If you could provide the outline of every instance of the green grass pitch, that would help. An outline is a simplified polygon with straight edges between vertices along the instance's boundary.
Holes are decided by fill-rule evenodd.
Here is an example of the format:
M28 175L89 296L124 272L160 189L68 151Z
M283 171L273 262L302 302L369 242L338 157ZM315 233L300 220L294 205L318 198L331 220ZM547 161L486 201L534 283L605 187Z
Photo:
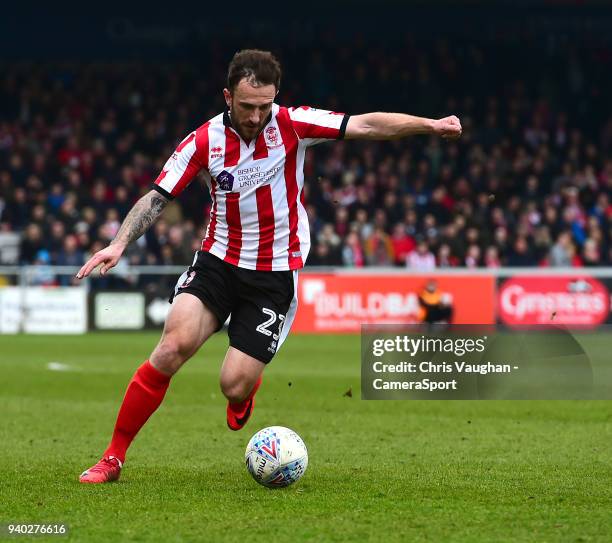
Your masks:
M175 378L164 403L135 441L119 483L98 486L78 484L78 474L98 459L108 441L127 381L157 341L158 333L114 334L68 337L0 336L0 400L2 453L0 457L0 523L67 523L70 541L134 541L277 541L430 541L587 542L612 540L612 403L571 401L510 402L494 401L416 402L367 402L359 399L359 337L291 336L266 373L252 420L242 432L232 433L225 426L225 402L218 388L218 371L228 340L222 333L215 336ZM254 483L242 462L246 443L255 431L268 425L284 425L296 430L309 446L310 464L303 480L288 489L269 490ZM592 336L596 349L609 350L610 336ZM49 362L65 363L69 371L49 371ZM350 387L354 397L344 396Z

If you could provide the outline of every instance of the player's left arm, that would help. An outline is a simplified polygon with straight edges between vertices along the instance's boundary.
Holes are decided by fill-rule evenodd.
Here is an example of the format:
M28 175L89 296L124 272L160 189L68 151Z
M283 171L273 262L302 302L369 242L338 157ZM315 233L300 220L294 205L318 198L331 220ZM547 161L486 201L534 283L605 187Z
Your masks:
M348 120L345 135L345 139L393 140L421 134L437 135L442 137L451 139L458 138L462 132L460 120L455 115L439 119L431 119L399 113L392 113L374 112L358 115L352 115Z

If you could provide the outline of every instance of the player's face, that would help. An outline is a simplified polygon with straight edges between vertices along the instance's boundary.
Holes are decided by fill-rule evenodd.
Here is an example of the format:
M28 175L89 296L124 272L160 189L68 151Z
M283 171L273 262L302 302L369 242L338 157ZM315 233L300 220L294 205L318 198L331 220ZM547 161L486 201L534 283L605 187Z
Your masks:
M224 96L229 109L233 127L245 140L251 140L255 138L264 126L271 111L272 105L277 92L275 85L253 86L246 79L242 79L232 93L228 89L224 89Z

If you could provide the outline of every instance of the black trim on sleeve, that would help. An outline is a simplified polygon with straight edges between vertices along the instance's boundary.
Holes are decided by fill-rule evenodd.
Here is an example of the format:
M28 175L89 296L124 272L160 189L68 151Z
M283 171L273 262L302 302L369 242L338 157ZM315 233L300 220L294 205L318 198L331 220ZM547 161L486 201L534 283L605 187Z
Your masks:
M345 135L346 129L350 115L346 114L345 114L340 127L338 139L340 140L344 139Z
M173 200L175 197L170 193L160 186L152 182L151 187L154 191L155 190L163 196L167 198L169 200Z

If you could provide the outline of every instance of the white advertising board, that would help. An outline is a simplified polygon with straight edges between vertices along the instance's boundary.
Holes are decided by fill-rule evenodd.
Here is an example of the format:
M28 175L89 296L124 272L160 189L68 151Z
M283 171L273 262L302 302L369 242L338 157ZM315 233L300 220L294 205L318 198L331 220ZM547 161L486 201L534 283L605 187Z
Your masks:
M24 290L18 287L6 287L0 289L0 333L16 333L20 332L40 334L81 334L87 332L87 292L85 288L79 287L28 287Z
M135 292L102 292L95 295L94 310L94 319L95 327L99 329L132 330L138 330L144 328L145 324L145 298L144 294Z

